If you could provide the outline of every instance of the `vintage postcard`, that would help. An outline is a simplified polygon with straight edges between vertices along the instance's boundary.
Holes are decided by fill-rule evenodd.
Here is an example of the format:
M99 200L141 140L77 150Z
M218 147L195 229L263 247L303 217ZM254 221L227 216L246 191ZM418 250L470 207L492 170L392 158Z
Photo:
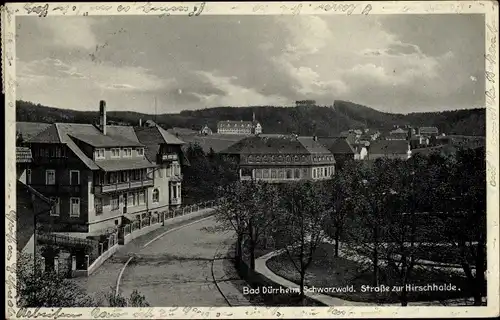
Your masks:
M2 84L5 95L6 251L6 319L321 318L438 317L478 317L499 315L499 200L498 1L361 1L357 2L223 2L13 3L2 6Z

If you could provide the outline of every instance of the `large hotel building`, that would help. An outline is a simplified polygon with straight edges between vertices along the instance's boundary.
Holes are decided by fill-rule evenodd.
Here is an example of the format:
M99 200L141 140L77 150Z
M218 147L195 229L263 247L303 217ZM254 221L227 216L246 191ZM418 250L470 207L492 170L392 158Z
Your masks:
M300 137L293 135L260 135L245 138L227 148L219 153L234 158L239 164L239 173L241 181L250 180L262 180L268 182L277 183L302 180L322 180L331 178L335 172L335 160L334 155L313 137Z

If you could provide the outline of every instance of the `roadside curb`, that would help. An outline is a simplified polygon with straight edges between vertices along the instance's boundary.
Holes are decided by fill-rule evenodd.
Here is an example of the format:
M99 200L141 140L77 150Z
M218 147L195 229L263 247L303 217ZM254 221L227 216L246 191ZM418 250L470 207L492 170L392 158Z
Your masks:
M231 245L220 246L215 254L212 268L212 272L215 284L230 306L234 307L239 306L250 306L252 305L249 299L242 294L233 284L236 282L243 286L247 285L246 281L240 278L237 271L229 257L232 251ZM225 269L224 262L228 263L229 270Z
M380 304L372 302L364 302L352 301L339 298L323 294L315 293L306 293L304 294L309 298L319 302L327 306L356 306L397 307L401 307L401 303L386 303ZM280 276L267 267L267 261L273 257L282 254L279 249L278 251L273 251L257 259L255 263L255 270L268 279L284 287L291 288L299 288L299 285ZM407 305L412 307L419 306L443 306L443 303L450 303L456 306L464 306L461 304L455 305L458 301L462 301L462 299L451 299L443 301L427 301L411 302Z

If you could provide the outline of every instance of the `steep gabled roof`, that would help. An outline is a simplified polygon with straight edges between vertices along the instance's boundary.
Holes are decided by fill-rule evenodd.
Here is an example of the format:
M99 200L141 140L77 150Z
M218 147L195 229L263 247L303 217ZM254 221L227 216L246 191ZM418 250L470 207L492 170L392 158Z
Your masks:
M374 154L407 154L409 146L408 142L404 140L376 140L371 143L369 149L369 153Z
M318 140L321 143L332 153L335 155L336 154L354 154L356 153L353 147L345 138L335 137L319 137Z
M332 154L318 142L313 140L312 137L271 136L264 136L254 136L245 138L237 142L220 152L226 154L304 154Z
M76 141L81 141L94 147L125 147L142 146L135 134L133 127L125 126L107 126L107 131L105 136L98 128L91 124L63 123L55 123L28 141L28 143L61 143L66 145L89 169L94 170L100 169L93 160L84 153L76 143Z
M146 145L155 144L164 144L181 145L186 143L181 140L174 135L168 132L159 126L155 126L153 127L135 127L134 130L138 140L142 143Z
M29 139L26 139L25 142L30 143L60 143L62 142L60 138L56 124L52 124L44 130L33 136Z
M99 135L91 134L93 135L87 134L78 134L74 136L72 135L68 135L72 138L76 139L85 143L93 147L99 148L112 147L139 147L144 145L136 141L132 141L127 139L120 136Z
M16 122L16 132L21 134L24 140L28 140L40 133L52 125L53 124L34 122Z
M252 127L254 123L251 121L241 121L228 120L224 121L219 121L217 125L218 125L218 128L250 128Z

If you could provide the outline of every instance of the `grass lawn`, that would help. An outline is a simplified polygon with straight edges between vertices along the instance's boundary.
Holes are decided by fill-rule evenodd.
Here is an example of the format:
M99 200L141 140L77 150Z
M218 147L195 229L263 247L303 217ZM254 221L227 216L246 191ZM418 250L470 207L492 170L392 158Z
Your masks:
M362 285L372 285L372 269L350 260L334 257L334 249L332 244L322 244L318 249L306 275L306 285L318 287L340 287L353 285L355 292L351 293L326 293L332 296L353 301L384 303L399 303L399 293L395 292L378 293L374 292L362 292ZM457 291L441 291L409 292L408 297L409 302L422 301L433 301L472 296L463 277L425 270L415 269L412 274L410 284L417 285L437 284L435 285L451 284L456 286ZM296 283L300 283L300 276L286 254L271 258L267 263L268 268L280 276ZM390 270L381 267L379 284L390 287L399 285L397 277L391 276Z
M460 253L458 248L447 246L421 246L418 251L417 255L419 259L447 263L456 264L460 265L461 261ZM471 260L472 264L474 264Z

